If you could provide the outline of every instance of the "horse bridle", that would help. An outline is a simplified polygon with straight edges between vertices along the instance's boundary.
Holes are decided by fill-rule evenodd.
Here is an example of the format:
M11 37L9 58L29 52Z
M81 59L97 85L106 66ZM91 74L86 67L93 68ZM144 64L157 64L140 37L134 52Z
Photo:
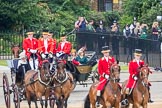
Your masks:
M114 75L115 71L113 69L113 67L116 67L114 68L119 67L118 73L120 74L120 68L117 64L113 64L110 69L110 80L113 80L115 82L113 83L121 81L120 80L120 78L115 78L115 73ZM111 77L112 76L114 77Z
M142 82L141 82L143 86L147 87L149 85L147 84L143 81L147 78L148 80L148 75L146 74L145 73L143 78L142 75L142 71L140 71L140 75L139 73L140 77L142 77L141 81L142 79ZM147 70L146 69L146 71L147 71Z

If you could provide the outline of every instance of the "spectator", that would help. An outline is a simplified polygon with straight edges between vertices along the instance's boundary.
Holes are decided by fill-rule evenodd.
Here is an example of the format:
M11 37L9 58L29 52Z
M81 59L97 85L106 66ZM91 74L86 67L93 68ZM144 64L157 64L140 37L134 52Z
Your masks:
M131 24L129 28L130 28L131 35L134 36L135 34L134 35L134 30L136 27L136 21L133 21L135 22Z
M93 26L94 22L93 20L90 20L89 24L87 25L86 30L93 32L97 32L96 31Z
M81 50L77 53L80 54L76 57L76 61L80 62L79 63L79 65L83 65L87 64L88 61L86 56L85 55L84 51Z
M127 39L131 34L130 29L128 23L123 30L123 34Z
M103 26L103 24L101 20L100 23L96 29L96 32L106 32L106 30Z
M134 29L134 33L136 37L139 37L141 34L141 26L139 22L136 23L136 28Z
M111 31L114 33L118 33L119 31L119 27L116 21L114 21L112 26L111 27Z
M147 37L147 32L148 28L147 24L142 24L141 27L141 34L140 38L142 39L146 39Z
M75 29L78 31L82 31L86 30L86 24L88 23L84 17L80 17L79 16L78 21L75 22Z
M152 29L152 36L153 40L158 40L158 22L153 22Z

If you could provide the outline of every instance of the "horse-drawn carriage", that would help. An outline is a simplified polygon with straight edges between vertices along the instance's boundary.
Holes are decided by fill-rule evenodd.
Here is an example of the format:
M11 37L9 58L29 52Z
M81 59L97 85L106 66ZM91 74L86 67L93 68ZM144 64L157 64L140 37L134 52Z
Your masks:
M3 86L4 96L6 107L6 108L10 108L11 106L11 101L10 97L12 97L9 95L13 93L13 100L15 108L20 108L20 102L24 100L27 100L26 92L25 87L31 84L32 82L33 84L32 80L30 83L26 84L24 83L25 73L26 73L24 68L24 72L23 70L22 73L18 73L18 68L17 70L18 61L21 59L16 58L12 60L8 60L7 62L11 72L11 81L9 81L9 80L6 73L3 73ZM49 101L50 99L50 104L51 108L55 107L54 106L54 95L52 94L53 90L51 88L50 95L48 98ZM11 85L8 83L11 82ZM38 101L37 99L36 101Z
M95 82L98 77L98 75L96 69L97 59L96 52L92 51L85 51L85 56L87 57L88 61L89 62L85 65L81 65L77 66L73 64L71 60L68 60L67 63L67 67L71 73L72 73L74 78L76 82L80 82L78 83L82 85L87 85L88 81L86 80L92 80L93 84Z

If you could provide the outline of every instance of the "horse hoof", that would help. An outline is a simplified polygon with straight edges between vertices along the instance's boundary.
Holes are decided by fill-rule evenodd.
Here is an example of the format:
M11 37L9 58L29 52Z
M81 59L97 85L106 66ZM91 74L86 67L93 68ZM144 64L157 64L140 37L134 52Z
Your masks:
M155 102L151 100L151 99L147 102L151 103Z

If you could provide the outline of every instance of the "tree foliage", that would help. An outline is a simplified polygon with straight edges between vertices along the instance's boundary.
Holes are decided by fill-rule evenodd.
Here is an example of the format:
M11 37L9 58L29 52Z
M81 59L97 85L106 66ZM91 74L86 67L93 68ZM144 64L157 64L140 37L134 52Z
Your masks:
M152 22L156 20L156 16L161 15L162 15L162 6L160 4L160 0L124 0L123 11L123 15L124 17L129 16L133 18L134 17L136 17L138 21L142 23L146 23L150 25L152 24Z

